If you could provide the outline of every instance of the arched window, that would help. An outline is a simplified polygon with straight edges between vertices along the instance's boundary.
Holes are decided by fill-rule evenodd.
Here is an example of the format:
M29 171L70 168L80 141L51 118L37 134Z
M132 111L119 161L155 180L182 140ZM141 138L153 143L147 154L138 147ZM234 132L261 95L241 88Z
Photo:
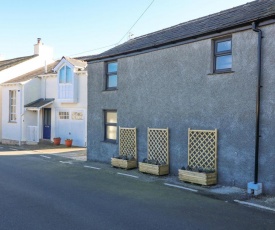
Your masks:
M72 72L71 68L67 66L64 66L60 69L59 74L59 83L68 83L72 84Z
M65 65L61 68L60 69L58 75L59 78L58 83L59 81L58 88L58 98L62 100L63 103L67 102L70 103L75 102L77 93L75 92L75 88L76 88L74 84L76 84L75 81L74 76L73 69L69 67L66 65Z

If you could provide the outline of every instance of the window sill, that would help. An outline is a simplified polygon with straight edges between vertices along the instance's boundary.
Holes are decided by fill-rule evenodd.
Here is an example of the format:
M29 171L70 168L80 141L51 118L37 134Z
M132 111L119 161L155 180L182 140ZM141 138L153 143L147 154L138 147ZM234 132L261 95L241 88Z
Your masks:
M103 92L107 92L118 91L118 89L116 88L114 89L107 89L101 91Z
M206 75L213 75L226 74L235 73L235 71L230 71L232 70L228 71L224 71L218 72L209 73Z
M105 141L101 141L102 143L113 144L117 145L118 143L115 141L107 140L103 140Z
M66 103L70 104L74 103L78 103L77 99L71 98L67 99L69 98L58 98L57 101L61 103Z

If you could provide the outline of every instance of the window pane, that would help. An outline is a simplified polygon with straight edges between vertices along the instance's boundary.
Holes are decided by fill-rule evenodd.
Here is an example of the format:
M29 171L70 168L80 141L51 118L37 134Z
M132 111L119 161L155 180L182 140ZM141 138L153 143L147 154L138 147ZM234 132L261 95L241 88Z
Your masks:
M117 123L117 112L107 112L106 117L106 123Z
M222 56L216 57L216 70L229 69L233 68L232 67L232 55L224 55L226 56Z
M108 88L115 87L117 87L117 75L110 75L108 78Z
M107 126L106 129L107 129L106 132L106 137L107 139L116 140L117 134L117 127L115 126Z
M111 72L117 72L117 62L112 62L114 63L108 63L108 70L109 74Z
M230 51L231 49L231 40L227 41L218 42L217 45L217 52Z
M61 68L59 72L59 83L65 83L66 79L65 70L65 66Z
M15 120L16 122L16 91L14 90L10 91L9 92L9 98L10 96L9 101L9 120L14 122Z
M70 68L66 66L66 83L72 83L72 72L71 68Z
M59 118L62 119L69 119L69 112L59 112Z

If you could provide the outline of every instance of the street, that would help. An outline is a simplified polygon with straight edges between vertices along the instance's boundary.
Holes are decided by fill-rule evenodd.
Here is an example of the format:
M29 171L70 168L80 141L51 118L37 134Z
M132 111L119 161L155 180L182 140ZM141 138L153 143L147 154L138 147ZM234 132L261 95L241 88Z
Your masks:
M33 229L37 230L42 229L123 229L274 229L275 223L275 217L274 213L259 210L207 197L191 192L165 186L156 182L147 182L86 166L90 163L69 161L53 155L23 154L19 154L0 155L0 230Z

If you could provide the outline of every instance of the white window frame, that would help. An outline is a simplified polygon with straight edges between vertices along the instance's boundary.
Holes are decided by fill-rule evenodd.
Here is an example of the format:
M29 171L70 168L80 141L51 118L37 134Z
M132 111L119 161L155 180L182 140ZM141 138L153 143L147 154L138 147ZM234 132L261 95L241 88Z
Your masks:
M69 120L70 118L70 112L66 111L59 111L58 116L60 120Z
M69 102L67 103L72 103L76 102L75 81L74 76L74 72L72 67L68 65L65 64L59 69L58 74L58 99L59 99L64 103ZM63 73L65 75L60 75Z
M16 90L10 90L9 93L9 122L16 122Z

